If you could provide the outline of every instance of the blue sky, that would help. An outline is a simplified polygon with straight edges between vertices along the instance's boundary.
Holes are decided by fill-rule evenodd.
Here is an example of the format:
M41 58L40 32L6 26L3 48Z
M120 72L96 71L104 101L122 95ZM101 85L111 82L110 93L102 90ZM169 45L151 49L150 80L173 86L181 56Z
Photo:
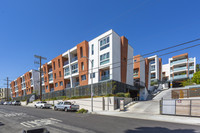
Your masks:
M42 55L42 56L47 57L48 61L76 45L84 40L90 41L92 39L110 29L112 29L120 35L123 35L127 37L130 45L134 48L134 55L141 54L145 54L157 50L195 39L200 37L200 15L199 0L123 0L119 1L115 0L103 0L99 1L95 0L77 0L73 1L69 0L17 0L1 0L0 3L0 81L0 87L3 87L5 82L1 79L5 79L8 76L12 81L31 69L36 69L38 66L34 64L34 54ZM167 63L169 57L187 52L192 57L196 56L198 64L200 59L199 54L200 46L164 56L163 57L163 64ZM200 43L200 41L176 48L177 49ZM172 49L158 54L159 55L176 49Z

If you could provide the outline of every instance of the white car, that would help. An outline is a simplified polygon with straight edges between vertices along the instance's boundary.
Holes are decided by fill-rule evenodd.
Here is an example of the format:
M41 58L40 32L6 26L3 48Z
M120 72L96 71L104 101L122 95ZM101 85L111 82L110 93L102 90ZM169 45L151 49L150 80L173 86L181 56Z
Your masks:
M9 102L5 101L7 102L4 102L4 105L8 105Z
M40 101L35 104L35 108L51 108L51 104L47 104L47 102Z

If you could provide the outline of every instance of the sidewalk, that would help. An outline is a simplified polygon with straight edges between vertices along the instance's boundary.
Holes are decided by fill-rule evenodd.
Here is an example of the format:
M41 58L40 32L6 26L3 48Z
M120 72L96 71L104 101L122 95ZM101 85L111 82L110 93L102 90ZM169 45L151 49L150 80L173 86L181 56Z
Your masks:
M149 114L135 113L127 112L111 111L99 111L92 113L95 114L102 115L113 116L120 117L131 118L147 120L160 121L165 122L176 123L185 124L194 125L198 125L199 127L200 123L200 118L196 117L192 117L178 116L163 115L157 114Z

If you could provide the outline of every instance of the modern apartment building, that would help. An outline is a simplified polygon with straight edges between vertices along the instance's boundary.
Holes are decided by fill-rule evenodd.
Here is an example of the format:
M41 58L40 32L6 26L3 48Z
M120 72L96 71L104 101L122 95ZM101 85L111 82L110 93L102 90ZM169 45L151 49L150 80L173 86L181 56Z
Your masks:
M80 86L83 86L91 84L91 78L93 78L93 83L103 82L107 80L113 80L121 82L129 85L133 85L133 77L132 79L133 71L133 48L128 44L128 40L124 36L120 36L112 30L106 32L95 38L90 41L84 41L78 44L64 53L58 56L42 66L43 70L42 79L43 93L53 92L55 91L62 90L66 88L72 88Z
M11 98L10 89L11 88L0 88L0 100L3 101L7 100Z
M196 72L196 58L189 58L188 53L184 53L184 54L174 56L171 58L169 58L169 63L164 65L163 66L163 74L165 74L165 80L167 80L171 82L171 87L174 86L174 87L179 86L180 82L181 81L185 80L189 78L192 78L194 73Z
M162 80L162 59L160 58L156 55L153 56L145 58L145 83L147 88L151 88L150 87L152 83L152 82L156 82Z
M19 97L32 94L33 93L38 93L39 95L39 72L36 70L31 70L27 72L10 83L11 91L11 95L13 98L18 97Z

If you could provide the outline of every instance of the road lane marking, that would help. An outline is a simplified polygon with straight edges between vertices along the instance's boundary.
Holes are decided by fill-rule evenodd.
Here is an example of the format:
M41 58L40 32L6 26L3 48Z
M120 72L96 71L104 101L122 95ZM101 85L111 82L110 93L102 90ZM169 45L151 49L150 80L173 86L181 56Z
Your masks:
M56 123L63 122L60 120L52 118L47 118L49 119L41 119L30 121L28 121L20 123L22 125L29 128L33 127L44 126L48 125L52 125Z
M12 113L8 114L5 114L4 117L12 117L21 116L25 116L27 114L23 113Z

